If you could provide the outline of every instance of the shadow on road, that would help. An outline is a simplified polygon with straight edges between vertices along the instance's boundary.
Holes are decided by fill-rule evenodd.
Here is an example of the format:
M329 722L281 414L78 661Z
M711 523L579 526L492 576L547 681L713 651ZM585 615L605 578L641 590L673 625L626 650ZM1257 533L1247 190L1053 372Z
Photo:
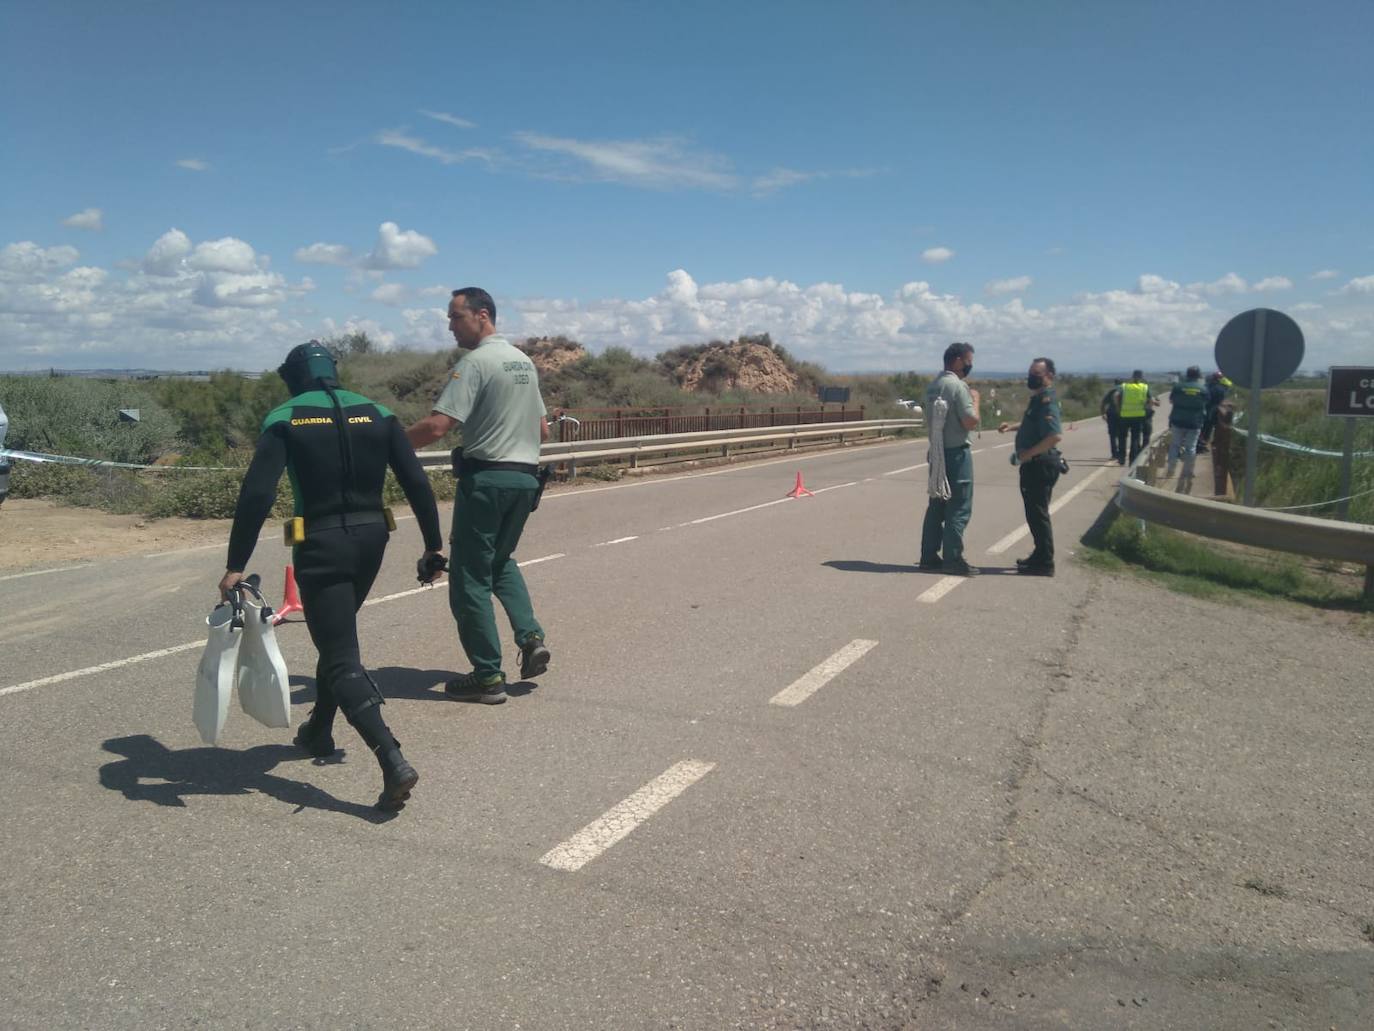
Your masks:
M261 745L242 751L211 747L172 750L147 734L108 739L102 748L123 758L107 763L98 770L101 786L122 793L127 799L171 807L186 807L186 798L195 795L246 795L256 791L297 807L297 811L307 808L336 812L381 824L397 814L379 811L371 806L343 801L312 785L273 775L270 771L284 761L304 761L309 757L292 745Z
M880 563L863 560L830 560L821 564L827 567L848 572L885 573L920 573L927 576L940 576L944 575L941 571L935 570L928 571L919 569L916 564L902 564ZM991 567L982 565L978 567L982 575L999 576L1007 575L1014 576L1019 575L1014 567Z
M386 699L434 700L461 704L460 700L444 694L444 684L456 674L452 669L420 669L394 666L377 668L369 671ZM306 676L290 676L292 704L298 704L315 701L315 678ZM518 681L506 684L506 694L512 697L523 697L532 693L539 686L531 681Z

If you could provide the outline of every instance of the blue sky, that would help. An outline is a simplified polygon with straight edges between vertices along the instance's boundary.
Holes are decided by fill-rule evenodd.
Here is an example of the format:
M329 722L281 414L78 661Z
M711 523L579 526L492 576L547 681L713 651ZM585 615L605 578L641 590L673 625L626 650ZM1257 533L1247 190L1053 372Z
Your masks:
M794 352L837 370L929 369L950 339L974 341L982 368L1016 369L1041 352L1068 368L1107 370L1209 363L1215 334L1232 314L1260 305L1289 311L1308 334L1307 367L1374 358L1374 76L1368 56L1374 3L907 3L477 4L27 3L0 0L0 125L7 157L0 195L0 368L266 368L301 340L361 328L389 347L447 348L442 311L449 289L475 283L497 296L501 327L513 336L565 333L596 349L617 344L647 355L680 344L766 331Z

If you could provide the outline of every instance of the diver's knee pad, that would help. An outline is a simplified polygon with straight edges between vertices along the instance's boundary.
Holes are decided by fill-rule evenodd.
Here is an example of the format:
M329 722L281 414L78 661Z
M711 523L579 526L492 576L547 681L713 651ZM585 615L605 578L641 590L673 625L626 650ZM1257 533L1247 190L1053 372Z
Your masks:
M379 689L366 670L358 670L330 680L330 688L339 707L350 721L371 707L384 704L384 699Z

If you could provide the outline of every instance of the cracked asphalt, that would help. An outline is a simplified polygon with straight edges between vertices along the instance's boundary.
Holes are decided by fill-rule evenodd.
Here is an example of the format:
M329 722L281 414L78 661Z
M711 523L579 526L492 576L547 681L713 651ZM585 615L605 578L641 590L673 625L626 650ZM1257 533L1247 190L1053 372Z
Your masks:
M442 695L443 678L463 666L442 591L409 593L419 546L413 523L402 523L360 626L364 657L388 696L387 715L422 777L410 805L393 819L373 813L377 770L348 728L337 729L344 760L316 765L235 710L221 748L202 747L190 723L190 689L221 554L173 551L0 583L0 743L7 832L0 841L1 1023L12 1028L1364 1028L1374 1025L1370 625L1274 603L1217 604L1079 566L1070 553L1110 502L1115 476L1095 425L1066 436L1073 471L1055 494L1092 482L1055 516L1061 571L1055 579L1019 578L992 545L1022 523L1014 472L995 433L980 438L969 559L989 569L930 603L918 600L941 579L913 570L924 493L923 442L855 448L546 498L520 550L554 658L549 673L496 707L460 704ZM301 718L312 696L313 653L300 624L279 630ZM570 871L540 861L611 811L629 815ZM824 682L795 707L768 704L787 685L824 666ZM699 771L643 805L622 805L675 767ZM253 563L275 587L285 552L267 540ZM800 469L817 496L775 505ZM855 641L878 642L845 664L824 665Z

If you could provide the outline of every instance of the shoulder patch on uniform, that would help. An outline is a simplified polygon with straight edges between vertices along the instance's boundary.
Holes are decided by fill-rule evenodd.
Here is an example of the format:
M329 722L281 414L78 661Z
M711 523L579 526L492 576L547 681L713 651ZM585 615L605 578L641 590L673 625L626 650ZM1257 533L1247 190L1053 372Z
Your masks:
M451 374L451 379L455 381L460 380L461 376L461 373L457 371L453 371Z

